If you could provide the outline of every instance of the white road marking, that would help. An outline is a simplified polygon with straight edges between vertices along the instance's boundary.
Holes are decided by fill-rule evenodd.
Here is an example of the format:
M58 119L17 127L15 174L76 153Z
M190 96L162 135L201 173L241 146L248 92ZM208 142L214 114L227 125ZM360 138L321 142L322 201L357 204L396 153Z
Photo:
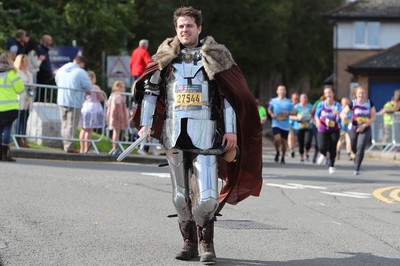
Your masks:
M148 173L142 172L141 175L156 176L154 177L165 178L170 178L170 174L168 173Z
M287 185L292 186L296 186L300 188L307 188L320 190L324 190L328 189L326 187L316 186L309 185L305 185L294 183L286 183Z
M372 194L371 193L367 193L355 192L343 192L345 193L354 195L365 196L372 196Z
M275 175L264 175L261 177L266 178L276 178L279 176ZM285 176L280 176L283 177Z
M264 183L268 186L275 187L283 188L292 189L304 189L296 186L291 186L279 184L271 183Z
M326 194L328 195L339 196L348 197L359 198L366 199L371 197L369 196L356 195L352 194L344 193L332 192L320 191L320 193Z
M327 205L321 202L308 202L307 205L314 205L325 206Z

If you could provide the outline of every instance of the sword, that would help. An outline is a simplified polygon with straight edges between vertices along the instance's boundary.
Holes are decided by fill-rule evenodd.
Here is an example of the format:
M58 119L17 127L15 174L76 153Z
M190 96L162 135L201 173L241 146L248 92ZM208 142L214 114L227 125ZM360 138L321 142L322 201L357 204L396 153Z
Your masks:
M148 129L148 126L146 126L144 132L145 133L141 136L126 149L125 150L125 151L118 156L117 161L121 161L126 157L138 146L143 142L146 141Z

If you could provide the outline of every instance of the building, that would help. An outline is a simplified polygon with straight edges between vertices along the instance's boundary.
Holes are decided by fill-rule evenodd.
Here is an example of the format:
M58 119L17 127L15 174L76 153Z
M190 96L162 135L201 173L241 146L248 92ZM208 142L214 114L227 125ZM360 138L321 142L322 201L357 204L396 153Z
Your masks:
M379 99L374 99L375 95L384 96L385 100L389 100L396 88L400 88L400 74L398 66L393 68L387 66L390 61L382 59L389 53L393 56L393 51L397 52L400 49L395 49L396 45L400 43L400 0L360 0L351 2L325 15L333 23L334 29L334 66L333 83L339 97L350 96L352 90L358 83L362 83L369 90L371 99L377 103L377 109L381 108ZM381 67L372 62L377 59L386 66Z

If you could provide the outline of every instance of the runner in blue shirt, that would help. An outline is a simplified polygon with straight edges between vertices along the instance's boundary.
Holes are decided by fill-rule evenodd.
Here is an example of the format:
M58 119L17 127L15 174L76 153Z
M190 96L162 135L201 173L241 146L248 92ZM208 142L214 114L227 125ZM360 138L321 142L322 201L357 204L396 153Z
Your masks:
M313 135L312 126L313 121L312 112L312 104L308 103L308 99L307 94L304 93L300 95L300 102L295 105L295 114L290 117L293 122L293 128L298 140L299 146L300 160L303 164L304 160L304 150L306 155L306 159L309 160L309 151L311 147L312 139Z
M284 164L285 162L285 155L287 147L287 143L288 135L290 127L289 122L289 117L294 111L294 107L290 99L286 98L286 90L285 86L281 85L277 87L277 97L272 99L270 103L268 108L268 112L272 119L272 130L274 137L274 144L276 152L275 158L275 162L279 161L280 152L279 150L281 145L282 151L281 163Z

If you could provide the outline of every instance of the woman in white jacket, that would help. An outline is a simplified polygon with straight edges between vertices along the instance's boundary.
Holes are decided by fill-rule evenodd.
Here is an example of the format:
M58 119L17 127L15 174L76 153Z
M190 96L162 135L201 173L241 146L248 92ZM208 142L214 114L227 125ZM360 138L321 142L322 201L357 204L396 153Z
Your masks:
M16 122L15 129L16 134L21 135L26 135L27 119L28 121L29 114L33 107L34 91L32 87L26 86L24 92L18 95L19 101L19 113L18 118ZM32 84L33 82L32 74L30 72L28 68L29 62L28 56L24 54L18 54L14 62L14 67L17 69L23 83L26 84ZM17 137L18 144L22 147L28 147L25 137Z

